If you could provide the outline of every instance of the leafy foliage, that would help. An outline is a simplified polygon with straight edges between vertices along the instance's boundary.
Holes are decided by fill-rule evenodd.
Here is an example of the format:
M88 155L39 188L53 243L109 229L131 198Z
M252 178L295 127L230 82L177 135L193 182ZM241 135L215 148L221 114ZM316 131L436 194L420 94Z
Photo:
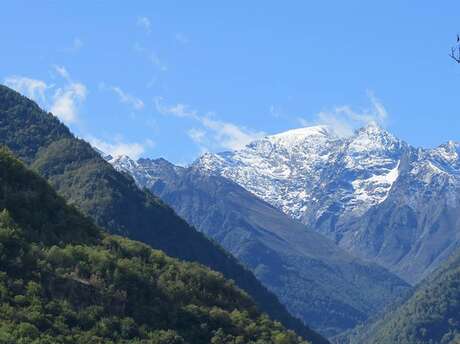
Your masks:
M223 273L226 278L233 279L237 285L248 293L264 312L306 338L313 339L318 342L326 342L322 338L289 314L274 295L261 285L251 272L247 270L219 246L191 227L171 209L147 191L139 190L131 178L116 171L93 150L85 141L75 138L65 126L51 114L44 112L33 102L4 86L0 86L0 144L6 145L23 161L48 180L51 184L66 201L90 217L100 226L114 233L138 240L163 251L170 256L193 262L198 262Z
M258 311L250 297L221 275L198 264L181 262L138 242L104 233L54 192L47 183L2 149L0 153L0 185L2 192L0 199L0 245L0 343L141 343L172 344L201 343L271 343L278 344L305 343L296 335Z
M415 291L384 314L371 323L352 334L347 342L353 343L394 344L456 344L460 342L460 252L456 252L448 261L421 283Z

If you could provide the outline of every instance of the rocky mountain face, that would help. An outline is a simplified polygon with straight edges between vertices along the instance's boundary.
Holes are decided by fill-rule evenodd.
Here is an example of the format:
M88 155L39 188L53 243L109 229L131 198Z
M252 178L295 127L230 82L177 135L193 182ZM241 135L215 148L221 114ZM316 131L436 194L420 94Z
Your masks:
M350 328L363 321L382 307L408 289L408 284L379 266L361 261L340 248L332 241L320 234L310 230L300 222L291 218L279 210L230 180L221 176L204 173L195 166L188 168L175 166L163 159L152 160L146 159L132 160L128 157L123 156L109 160L114 167L133 176L139 186L146 187L168 204L188 222L219 243L252 270L262 283L275 293L294 315L299 317L325 335L331 336Z
M255 141L241 150L216 154L205 154L193 164L193 168L210 175L220 175L230 179L285 213L302 222L314 230L326 235L348 251L381 264L410 282L415 283L431 271L458 246L460 241L458 201L460 178L459 144L451 142L433 149L414 148L374 124L356 131L351 137L338 138L327 127L319 126L292 130Z
M300 222L307 226L302 229L310 235L309 228L325 235L347 251L385 267L411 283L417 283L434 270L460 246L460 208L459 197L460 175L459 144L451 141L434 149L415 148L400 140L375 124L356 131L351 137L339 138L325 126L296 129L255 141L239 151L203 155L188 168L176 167L163 160L142 160L128 163L128 159L113 159L111 163L133 175L139 185L146 186L175 208L178 213L201 230L221 243L248 265L267 286L278 293L273 277L264 279L265 269L258 268L258 262L253 262L240 240L233 241L234 237L245 238L240 232L232 230L241 218L234 214L246 214L255 202L236 202L238 207L234 208L221 201L226 194L231 195L230 190L218 193L210 181L222 177L233 182L290 217L295 223ZM345 327L330 331L327 324L316 323L326 334L337 333ZM287 304L293 299L298 300L296 295L278 295ZM228 231L214 231L221 224L227 224ZM306 319L307 315L299 313L291 303L290 310ZM290 265L283 261L284 267L292 267L292 271L299 271L295 264ZM253 225L254 215L247 215L245 221ZM264 256L251 247L256 257ZM290 222L285 228L300 228L295 226ZM211 204L221 205L216 212ZM288 277L284 283L294 285ZM295 234L293 241L301 241ZM288 244L287 250L296 251ZM306 282L299 277L300 284ZM315 256L322 261L325 257Z
M376 126L371 126L361 129L350 139L339 139L325 125L292 130L256 141L239 151L214 154L205 154L194 163L194 167L210 174L222 175L234 181L294 218L316 227L321 224L320 231L335 237L341 237L331 228L332 222L337 223L346 222L348 217L362 215L368 209L384 199L397 175L398 162L406 145Z
M348 247L352 247L363 254L388 267L411 282L415 283L432 271L460 246L460 204L458 144L451 142L431 150L413 149L409 150L401 160L398 179L394 183L386 199L381 203L370 209L366 214L350 223L349 230L356 233L355 242L347 242Z

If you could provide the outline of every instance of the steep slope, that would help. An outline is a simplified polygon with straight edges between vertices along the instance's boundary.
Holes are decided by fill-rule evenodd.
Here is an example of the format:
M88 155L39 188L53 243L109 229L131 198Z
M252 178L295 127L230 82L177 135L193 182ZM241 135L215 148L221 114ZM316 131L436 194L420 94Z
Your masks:
M339 138L325 126L311 127L291 130L253 142L243 149L238 151L204 155L194 163L195 167L207 173L223 175L239 184L292 217L312 226L339 241L340 237L334 230L335 224L346 222L349 217L361 215L371 207L383 201L397 176L397 167L406 145L377 126L371 125L356 132L354 136L344 139Z
M351 343L356 344L362 343L385 344L427 344L431 343L448 344L460 343L460 251L456 252L451 258L419 285L417 289L409 299L401 305L381 318L367 330L352 338Z
M142 241L174 257L200 263L223 273L226 278L233 279L237 285L251 295L262 310L289 328L294 329L306 338L317 338L315 333L289 314L274 295L261 285L252 273L244 268L230 255L217 245L211 242L175 214L175 212L148 192L139 190L131 178L118 172L85 142L74 137L67 128L52 115L44 112L33 102L5 86L0 86L0 144L6 145L18 156L41 175L45 177L58 192L70 203L92 218L99 225L116 234L121 234L133 239Z
M460 165L458 144L451 142L434 149L417 149L408 145L376 125L370 125L357 131L351 137L338 138L325 127L315 127L298 129L267 137L252 143L242 150L215 154L205 154L194 163L194 167L207 174L225 176L289 215L317 231L326 235L350 252L380 264L412 283L416 283L439 265L455 248L460 246L460 218L459 205Z
M265 285L274 292L293 314L299 317L324 334L330 336L354 326L368 317L408 288L406 283L380 267L362 262L346 253L329 240L302 225L226 178L204 174L193 168L184 168L173 165L163 159L154 160L140 159L136 162L124 156L109 160L117 169L131 174L141 187L147 187L173 208L190 223L210 237L214 239L248 266Z
M0 264L0 342L5 343L152 343L160 344L211 343L305 343L292 332L288 332L280 325L259 312L250 298L221 275L194 263L182 263L148 247L144 244L105 234L55 193L45 180L27 169L4 150L0 149Z
M411 282L415 283L432 271L460 246L460 174L458 153L459 145L452 143L430 150L413 150L408 152L401 161L399 176L384 202L371 209L363 216L350 224L350 231L358 233L353 239L355 248L381 264L388 267Z

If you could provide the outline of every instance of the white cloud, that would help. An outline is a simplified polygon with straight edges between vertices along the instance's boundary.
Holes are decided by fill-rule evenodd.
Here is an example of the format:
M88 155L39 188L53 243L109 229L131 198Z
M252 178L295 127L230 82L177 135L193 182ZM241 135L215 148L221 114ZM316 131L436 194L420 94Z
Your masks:
M186 104L178 104L167 106L162 104L162 98L158 97L154 99L156 110L163 115L171 115L180 118L189 118L201 124L202 128L199 129L195 128L189 130L188 134L194 142L201 144L206 150L227 149L233 150L240 149L249 143L266 135L265 133L253 131L246 128L238 126L232 123L223 121L213 118L209 115L199 115L197 111L189 108Z
M44 105L46 100L46 95L45 93L48 88L47 84L44 81L30 78L21 76L12 76L4 78L4 84L9 87L24 95L42 105Z
M315 115L315 119L312 121L308 121L302 118L299 118L299 123L304 126L319 125L326 125L332 129L337 135L343 137L351 135L356 128L372 124L384 126L388 117L388 114L384 106L380 100L376 98L372 92L368 92L368 96L371 104L370 108L357 111L347 105L336 107L331 110L321 112Z
M57 73L60 76L68 81L70 80L70 76L68 72L64 66L60 66L56 65L55 64L54 69Z
M201 117L201 123L210 131L213 138L213 145L217 144L219 146L225 149L237 150L242 148L254 140L259 139L265 136L266 134L262 132L257 132L251 131L243 127L240 127L232 123L216 120L212 119L208 117Z
M87 89L84 84L72 81L70 75L64 66L54 66L55 71L66 81L66 85L62 87L57 88L53 96L53 101L50 108L50 111L64 122L68 124L76 122L78 119L78 108L86 98L87 93Z
M50 110L51 114L52 113L66 123L72 123L77 121L78 117L78 106L85 100L87 91L85 85L78 83L73 83L63 88L58 88L55 93L53 99L54 100Z
M164 115L172 115L178 117L188 117L198 119L199 117L196 111L190 109L187 105L179 103L174 105L170 105L170 106L163 105L163 98L161 97L155 97L154 100L155 107L158 112Z
M144 108L144 103L141 99L130 94L121 89L120 87L116 86L105 85L104 83L100 83L99 88L104 90L106 89L111 91L115 93L118 97L120 101L121 102L126 104L133 108L135 110L140 110Z
M188 37L184 34L179 32L175 34L175 40L180 43L186 45L184 44L188 44L190 41Z
M206 136L206 132L202 129L193 128L189 129L187 133L188 133L189 137L195 142L200 144L203 143L204 140Z
M5 84L39 103L43 108L47 109L60 119L67 124L73 123L78 120L78 107L83 103L86 98L87 93L87 89L85 85L81 83L72 81L69 73L64 66L54 66L54 70L65 82L63 86L57 87L54 85L48 85L43 81L21 76L11 76L4 79Z
M143 143L135 142L124 142L119 139L114 142L109 142L90 136L85 138L90 144L101 151L114 157L122 155L126 155L135 160L136 160L145 152L147 148L152 148L154 145L154 141L147 139Z
M148 17L142 16L137 18L137 25L145 30L147 34L150 34L151 32L151 22Z

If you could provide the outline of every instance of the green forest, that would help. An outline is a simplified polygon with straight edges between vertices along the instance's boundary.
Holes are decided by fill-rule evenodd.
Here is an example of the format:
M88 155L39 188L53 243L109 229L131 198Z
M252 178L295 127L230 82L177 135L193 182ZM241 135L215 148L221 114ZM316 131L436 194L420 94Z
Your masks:
M435 343L444 344L455 344L460 343L460 254L456 253L443 266L420 285L410 298L401 305L381 318L367 337L367 342L378 344L431 344Z
M7 87L0 85L0 143L7 147L30 168L46 179L57 192L67 202L92 219L97 225L111 233L138 240L164 252L169 256L183 260L200 263L223 274L225 278L234 280L237 286L245 291L255 302L259 309L305 338L321 343L327 342L297 319L290 315L278 299L261 284L250 271L243 267L236 259L185 222L170 208L146 190L140 190L131 177L118 172L108 163L86 142L75 137L66 126L50 113L44 111L34 102Z
M221 275L198 264L180 262L141 243L104 233L73 207L65 204L64 200L51 189L46 181L27 169L5 149L0 150L1 195L0 200L0 253L2 268L0 275L0 343L254 343L305 343L292 332L286 331L280 323L272 321L265 315L259 312L250 297Z

